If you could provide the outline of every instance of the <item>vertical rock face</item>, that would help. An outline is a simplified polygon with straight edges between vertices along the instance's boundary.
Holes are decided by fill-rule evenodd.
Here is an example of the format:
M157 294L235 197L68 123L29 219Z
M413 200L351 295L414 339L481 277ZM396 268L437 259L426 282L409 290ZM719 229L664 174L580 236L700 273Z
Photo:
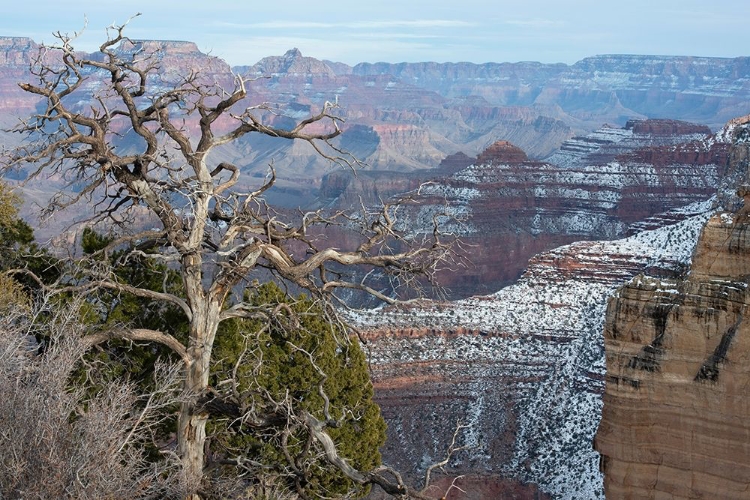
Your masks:
M23 37L0 37L0 66L7 67L21 67L25 69L28 65L30 61L30 54L38 48L37 44L29 38Z
M659 492L690 497L685 488L702 482L727 497L747 495L742 481L729 478L744 474L750 461L743 455L750 431L735 421L748 413L747 403L734 397L748 381L743 373L745 345L741 316L746 306L746 284L750 269L745 212L715 216L704 231L699 249L693 250L718 198L723 206L742 206L734 193L747 175L748 149L736 139L750 141L748 126L735 122L701 144L734 143L724 169L717 197L654 216L632 236L616 241L579 242L542 253L531 259L521 280L493 294L446 303L426 302L403 309L377 310L355 319L368 339L376 396L390 427L384 460L409 474L417 474L444 451L457 419L473 427L462 439L473 448L450 463L448 473L510 478L535 485L556 499L599 499L605 497L599 462L604 462L611 498L672 498ZM623 144L635 128L673 134L675 123L635 123L628 129L612 129L570 142L570 148L559 156L562 171L581 170L578 155L596 156L600 169L634 152ZM600 418L606 379L610 390L598 446L608 458L603 459L591 448ZM620 286L643 272L662 279L641 278L622 291L605 316L609 298ZM649 144L665 154L682 154L691 148L671 147L663 136ZM605 317L608 321L609 372L604 362ZM495 258L508 251L507 246L487 247ZM684 443L695 447L708 446L713 451L685 452ZM518 153L506 144L497 144L496 153ZM684 134L702 133L698 128L680 125ZM693 260L690 281L679 281ZM535 162L521 161L522 168L535 169ZM646 487L617 486L615 480ZM505 174L512 170L500 155ZM724 181L735 183L730 195ZM661 392L642 392L655 385ZM658 229L642 230L653 223ZM476 493L468 484L467 495Z
M747 189L740 189L746 206L735 213L719 213L709 220L698 243L690 272L684 280L662 280L640 277L623 287L609 303L604 331L607 365L606 388L602 421L595 440L595 448L601 453L606 495L612 498L705 498L750 499L750 400L746 395L750 382L750 319L748 315L750 272L750 199ZM747 164L747 144L735 145L732 161Z
M124 42L118 46L118 50L124 53L135 52L155 58L159 64L159 78L169 81L188 76L191 70L200 72L201 76L208 78L218 78L221 83L231 82L231 69L227 63L220 58L203 53L194 42L187 41L161 40L133 40L129 42ZM95 52L92 57L100 57Z

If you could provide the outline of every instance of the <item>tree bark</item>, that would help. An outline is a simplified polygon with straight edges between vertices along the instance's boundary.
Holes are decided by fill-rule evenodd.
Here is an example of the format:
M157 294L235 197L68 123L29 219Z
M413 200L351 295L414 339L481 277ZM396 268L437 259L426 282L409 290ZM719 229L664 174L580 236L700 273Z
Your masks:
M380 213L370 215L363 205L362 218L356 220L343 211L328 215L322 210L305 213L298 225L278 220L261 195L275 183L275 174L256 191L239 190L239 166L207 160L212 149L251 133L306 141L317 153L337 164L352 167L360 163L330 141L341 133L337 104L326 102L320 111L289 129L271 127L260 118L266 105L230 110L247 96L246 80L237 76L234 90L229 93L196 70L171 86L167 81L152 89L150 76L158 70L159 54L118 48L126 24L112 27L114 35L100 46L100 57L82 58L73 48L74 37L57 32L59 60L51 66L41 55L32 61L31 70L40 83L20 85L23 90L43 97L46 103L14 130L28 134L32 140L7 156L3 154L3 168L31 166L29 180L47 174L69 176L82 184L81 192L51 199L48 213L88 200L101 192L106 196L94 205L96 213L87 223L113 220L118 225L145 209L161 220L161 227L145 232L162 253L134 250L134 255L170 262L179 260L184 289L180 296L124 283L108 270L101 275L98 263L91 270L92 281L79 286L77 277L67 289L88 292L100 287L178 306L184 311L190 326L187 346L164 332L140 328L118 335L125 338L161 342L180 356L184 363L184 393L178 418L177 446L189 490L188 500L199 500L205 462L207 411L202 402L207 394L213 344L220 320L251 315L254 308L242 303L222 312L228 294L256 267L267 268L281 280L310 291L314 296L340 288L360 289L388 302L396 301L362 281L346 282L339 273L328 273L327 265L382 269L393 279L408 284L417 276L426 276L429 284L440 263L452 258L453 236L445 243L439 222L450 212L433 215L433 232L415 237L416 248L409 245L410 236L399 231L396 217L398 203L385 205ZM347 226L361 224L362 241L355 250L318 249L312 227ZM89 69L111 75L108 84L94 94L90 111L82 114L65 106L79 95L92 99L86 82ZM314 428L331 461L357 481L377 482L353 469L335 453L333 442L324 436L324 427ZM126 153L112 146L111 141L125 122L143 144ZM143 240L137 233L115 239L97 258L128 244L139 245ZM112 337L115 332L103 332L88 339L90 346ZM230 129L217 137L212 127L218 121ZM200 127L199 138L192 133L196 118ZM400 480L394 491L399 495L404 491Z
M188 488L193 492L198 491L203 474L203 469L205 461L204 450L206 439L206 424L209 416L197 405L197 399L208 387L210 347L198 344L188 348L188 355L191 361L185 368L184 390L190 396L189 400L182 402L178 420L178 453L183 463L183 471ZM196 493L192 493L185 500L200 500L200 496Z
M184 390L188 398L182 402L178 422L178 453L183 463L184 473L187 485L193 493L187 496L185 500L200 500L199 490L205 463L206 425L209 414L198 401L207 393L212 349L220 320L221 309L224 297L216 297L205 293L202 282L201 261L199 254L195 253L183 256L183 279L186 291L186 297L192 313L187 351L187 362L185 368Z

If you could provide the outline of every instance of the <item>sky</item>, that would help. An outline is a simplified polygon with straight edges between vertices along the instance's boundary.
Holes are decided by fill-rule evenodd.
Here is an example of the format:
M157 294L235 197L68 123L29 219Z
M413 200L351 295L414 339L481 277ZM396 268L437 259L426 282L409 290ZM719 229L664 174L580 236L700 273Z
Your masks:
M512 0L369 0L260 0L229 1L219 0L146 1L140 0L37 0L15 3L0 16L0 36L27 36L38 42L54 43L53 31L71 34L86 26L74 47L91 52L106 38L106 26L124 23L137 12L142 15L130 20L125 34L138 39L188 40L195 42L202 51L222 58L232 65L250 65L267 56L279 55L296 46L306 56L351 64L362 62L506 62L529 61L573 63L585 57L600 54L688 55L722 57L748 56L747 24L750 20L750 2L739 0Z

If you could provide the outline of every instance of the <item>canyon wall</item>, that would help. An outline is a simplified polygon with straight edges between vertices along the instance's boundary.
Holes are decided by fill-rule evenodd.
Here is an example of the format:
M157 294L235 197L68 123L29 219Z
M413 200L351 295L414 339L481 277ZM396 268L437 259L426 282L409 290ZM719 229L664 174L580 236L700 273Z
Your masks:
M619 290L608 306L604 332L607 364L606 387L602 421L596 437L596 449L601 453L606 496L613 498L709 498L742 499L750 497L750 401L747 397L747 388L750 383L750 325L748 321L750 270L750 192L744 186L739 193L745 200L744 206L735 212L723 212L713 216L704 228L688 276L679 280L638 277ZM748 146L742 142L733 149L732 163L743 168L746 183Z
M402 210L402 226L409 231L431 230L431 223L436 214L446 214L444 230L460 236L465 244L463 253L470 264L459 272L447 272L440 275L441 282L448 288L450 298L462 298L477 294L491 293L516 281L534 255L579 240L620 238L646 228L654 228L669 222L663 218L651 219L656 215L708 198L714 194L726 173L729 145L724 138L712 135L705 126L667 120L631 121L626 128L605 127L593 133L566 141L560 151L541 162L530 160L524 151L507 141L499 141L483 152L468 166L450 175L410 177L393 173L384 180L349 179L338 176L325 178L323 192L339 197L327 203L341 209L360 199L376 204L377 185L384 189L393 185L412 186L429 181L411 193Z
M619 240L575 243L537 256L519 281L491 295L445 303L424 302L401 308L389 308L360 313L351 319L361 327L370 357L376 398L389 425L388 440L383 451L384 460L416 479L427 465L443 457L457 421L472 426L460 439L472 448L457 455L447 469L449 475L471 474L485 479L466 485L467 498L479 494L473 489L505 479L533 485L553 498L574 499L598 499L604 497L598 456L590 446L599 420L605 373L602 332L607 297L621 284L647 269L671 276L680 273L691 254L701 228L711 210L710 201L683 210L681 222ZM524 498L535 498L532 486L526 486Z
M747 101L750 90L750 58L713 58L682 56L618 55L599 55L586 58L570 66L562 64L542 64L533 62L476 64L468 63L365 63L354 66L350 71L357 75L390 74L402 81L428 89L449 97L480 96L492 105L513 106L532 106L568 123L582 122L593 128L605 123L622 126L629 118L650 118L667 117L704 123L718 129L732 117L750 112Z
M235 74L248 77L248 102L265 122L285 128L320 110L327 101L340 105L336 112L344 121L337 145L352 153L366 170L414 171L435 168L443 158L461 151L473 158L499 139L509 141L524 150L534 161L550 155L574 135L587 133L609 123L618 128L629 120L666 117L691 120L717 127L732 115L750 111L750 65L745 57L734 59L639 56L596 56L570 66L533 63L443 64L364 64L353 67L303 56L296 48L280 56L267 57L256 64L231 68L222 60L200 52L191 42L135 40L136 47L147 52L156 51L160 77L172 82L192 69L210 81L231 89ZM272 162L280 173L278 187L267 194L275 203L294 206L311 202L324 174L338 169L308 145L251 133L216 155L235 162L251 175L247 187L256 188ZM17 82L33 79L28 67L38 52L38 45L29 38L0 37L0 124L9 124L33 111L36 100L19 90ZM1 140L8 146L18 142L19 137L4 135Z
M733 371L741 370L741 355L727 369L725 355L739 344L734 333L740 329L737 312L744 308L744 285L735 277L750 275L750 266L736 262L746 256L745 228L738 225L738 215L711 216L717 206L739 207L736 186L747 179L748 150L742 144L750 135L743 119L729 123L720 133L697 141L708 146L724 142L722 175L716 195L707 200L675 208L629 225L633 236L611 241L580 241L533 256L521 279L493 294L445 303L427 302L357 314L353 319L363 329L370 355L377 398L390 427L383 459L415 477L445 451L457 420L471 425L462 442L472 447L450 462L447 475L469 474L482 478L485 485L504 478L528 485L526 498L533 498L532 485L556 499L601 499L606 495L601 463L607 473L607 490L613 498L662 498L640 489L628 494L611 488L609 474L639 482L639 467L628 460L655 456L657 439L649 429L681 404L688 408L659 428L668 446L715 439L699 437L699 431L716 424L716 451L723 447L739 457L735 474L744 475L745 428L730 423L748 408L742 401L727 402L727 415L714 417L710 409L691 410L690 405L719 400L722 394L707 392L723 375L734 391L738 388ZM705 396L678 395L678 379L671 373L665 376L665 391L671 391L663 411L648 407L652 396L616 401L611 421L606 417L601 429L614 428L610 438L600 435L598 449L609 450L604 460L592 447L600 419L605 388L637 395L648 377L659 377L659 367L665 367L667 343L654 330L663 331L680 318L697 329L708 322L716 323L702 349L690 355L700 362L690 368L689 383L707 387ZM703 132L686 125L654 122L640 123L570 142L557 161L576 170L577 154L600 155L605 166L617 158L643 157L608 137L647 130L655 134L652 150L679 156L692 149L663 143L678 125L686 134ZM603 335L609 299L620 286L638 276L635 282L650 285L625 287L621 293L652 301L625 303L617 309L623 317L638 318L616 328L607 323L607 337L616 330L618 338L640 335L639 344L611 353L628 374L621 376L606 370ZM507 144L499 144L484 156L486 166L507 164L508 157L524 165L523 154ZM678 283L690 267L698 237L709 219L708 229L696 253L690 278L703 283L689 288L682 302ZM725 457L715 463L731 472L733 459ZM685 356L677 353L672 363L684 371ZM710 265L712 276L709 281L697 270ZM493 257L503 255L504 247L486 249ZM681 425L693 430L690 438L679 434ZM634 437L644 437L643 446L635 451ZM742 491L740 485L729 483L726 490ZM606 178L610 171L600 167L594 171ZM642 483L653 485L658 478L647 476ZM465 498L479 495L469 485ZM698 474L691 481L702 482L707 476ZM689 460L711 462L697 455ZM687 305L679 314L675 304ZM726 436L738 442L728 446ZM615 178L628 178L620 170Z

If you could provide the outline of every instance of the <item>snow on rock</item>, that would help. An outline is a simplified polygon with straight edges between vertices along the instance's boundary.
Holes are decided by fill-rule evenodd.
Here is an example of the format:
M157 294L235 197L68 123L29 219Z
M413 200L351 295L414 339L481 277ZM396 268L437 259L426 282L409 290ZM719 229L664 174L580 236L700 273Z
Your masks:
M398 213L399 227L408 236L432 233L434 221L439 221L442 231L462 237L466 260L473 264L459 272L443 272L438 278L450 291L450 298L455 299L493 292L516 281L532 256L575 241L620 238L639 231L677 222L685 218L685 214L658 215L698 201L702 201L715 194L725 169L729 143L711 139L710 131L704 126L671 120L631 121L625 128L604 127L586 136L571 139L560 152L543 162L530 160L523 151L507 141L496 141L474 160L465 155L456 155L430 177L423 174L394 174L386 172L365 172L355 179L346 173L328 175L321 191L337 207L378 204L381 200L398 197L404 200ZM643 226L632 226L640 221L645 221Z
M377 396L391 429L384 455L385 460L415 475L441 454L457 420L473 424L465 439L474 448L458 457L452 464L451 473L478 473L496 475L534 483L557 499L603 499L602 479L591 443L601 415L605 371L602 331L607 299L621 283L644 271L673 274L686 267L702 226L710 214L710 203L684 208L687 219L673 225L614 241L574 243L537 256L519 281L491 295L474 297L449 303L424 302L406 307L356 312L350 319L365 333Z
M582 240L621 238L639 231L676 223L685 218L685 214L672 211L698 201L704 201L715 193L725 170L730 145L722 139L713 139L708 127L672 120L630 121L625 128L604 127L589 135L572 139L555 155L542 162L528 160L522 152L506 141L495 143L472 164L448 176L436 179L411 193L411 203L403 213L404 226L412 232L432 232L433 215L443 212L460 220L453 222L446 216L444 230L461 236L466 243L467 259L475 265L461 272L441 277L456 299L494 291L515 281L533 256L564 244ZM493 248L506 248L501 252L487 251Z

